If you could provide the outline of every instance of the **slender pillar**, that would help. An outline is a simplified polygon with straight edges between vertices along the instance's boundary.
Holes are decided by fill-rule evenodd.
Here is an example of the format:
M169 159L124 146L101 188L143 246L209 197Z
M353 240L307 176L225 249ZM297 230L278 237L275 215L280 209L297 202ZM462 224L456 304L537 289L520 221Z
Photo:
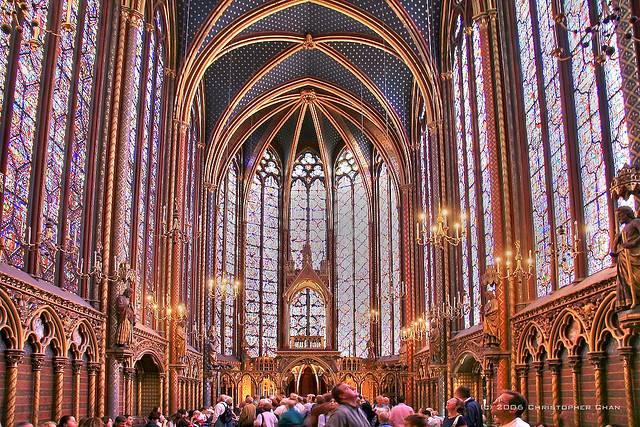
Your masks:
M72 362L73 386L73 397L74 409L73 413L77 421L81 418L80 409L80 400L82 394L80 388L80 373L83 366L83 360L74 359ZM81 415L84 416L84 414Z
M607 357L605 352L591 352L587 354L594 368L594 382L596 397L596 410L599 427L604 427L607 423L607 413L601 408L604 408L606 404L606 397L604 392L605 388L604 377L604 370Z
M134 388L133 390L135 374L135 369L131 367L127 367L124 371L125 372L126 402L126 414L133 414L133 396Z
M139 372L136 372L135 375L137 385L136 396L136 414L139 416L143 415L142 412L142 384L143 374Z
M625 390L627 414L627 419L630 426L634 426L638 425L635 406L635 394L633 380L633 347L619 347L619 353L622 359L624 368L624 376Z
M164 390L165 386L166 376L163 372L159 376L159 398L158 405L160 406L161 412L163 414L166 407L165 398L164 400L165 395Z
M36 427L39 423L39 411L40 405L41 383L41 374L43 363L44 363L45 355L40 353L32 354L32 361L33 383L33 396L31 412L32 414L32 424Z
M96 412L96 387L97 389L96 377L99 372L100 368L100 363L90 362L87 367L88 373L88 405L87 409L88 415L92 417L98 415Z
M553 404L554 407L553 412L553 422L556 426L560 425L560 405L561 401L560 378L560 372L562 365L562 361L559 359L549 359L548 364L551 371L552 378L551 379L552 388Z
M64 372L68 359L65 357L60 357L58 356L53 358L54 380L54 401L52 414L52 418L56 420L60 419L62 415L62 407L64 396Z
M574 425L577 427L581 427L581 418L579 408L582 399L580 382L581 366L582 360L580 355L573 355L569 357L569 364L571 368L572 372L572 381L573 403L574 407L573 411L574 419Z
M4 403L5 407L4 412L4 425L13 427L15 419L16 391L17 393L17 370L22 358L23 352L22 350L5 350L5 357L6 367L5 398Z
M517 384L519 388L519 392L524 395L528 394L527 393L528 385L528 371L529 367L525 363L525 365L516 365ZM527 409L522 416L526 421L529 418Z
M543 380L544 366L544 362L539 361L532 364L532 368L536 370L536 390L537 400L538 404L536 410L537 422L541 424L544 416L543 408L544 404L543 399Z

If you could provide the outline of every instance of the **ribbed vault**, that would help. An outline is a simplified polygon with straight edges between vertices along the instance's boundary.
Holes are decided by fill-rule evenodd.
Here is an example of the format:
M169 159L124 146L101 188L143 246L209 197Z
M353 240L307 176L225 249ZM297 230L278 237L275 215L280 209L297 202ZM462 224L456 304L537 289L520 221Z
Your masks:
M236 1L202 2L183 0L179 3L179 18L186 24L180 35L181 50L185 52L178 79L177 120L189 120L190 107L198 90L204 90L207 151L204 180L216 184L230 158L241 152L246 165L253 166L269 144L278 144L284 160L293 161L301 132L313 130L329 165L336 147L349 146L354 152L363 171L369 169L375 150L385 159L400 182L407 182L411 163L411 136L417 123L417 104L424 104L430 118L439 116L438 93L428 41L423 36L425 23L415 24L429 10L410 1L356 0L348 1L322 0Z

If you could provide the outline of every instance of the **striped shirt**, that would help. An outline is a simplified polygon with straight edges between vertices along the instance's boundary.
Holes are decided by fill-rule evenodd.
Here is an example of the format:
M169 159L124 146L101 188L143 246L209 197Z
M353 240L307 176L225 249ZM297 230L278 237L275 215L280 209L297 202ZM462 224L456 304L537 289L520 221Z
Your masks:
M331 416L325 427L370 427L370 424L366 416L360 407L355 407L345 404L341 404Z

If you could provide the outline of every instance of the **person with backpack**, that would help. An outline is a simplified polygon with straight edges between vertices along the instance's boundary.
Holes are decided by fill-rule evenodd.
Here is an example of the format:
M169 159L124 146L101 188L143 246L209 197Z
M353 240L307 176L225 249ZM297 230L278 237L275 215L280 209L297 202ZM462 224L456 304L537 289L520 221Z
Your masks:
M302 427L303 423L303 416L296 408L297 400L291 399L286 400L287 411L282 414L279 419L278 423L279 427Z
M462 414L464 407L464 402L459 399L454 397L448 400L446 404L447 415L443 421L442 427L459 427L468 425L465 418Z
M235 424L233 411L231 405L233 400L228 396L222 395L218 398L218 402L215 407L212 422L215 427L233 427Z

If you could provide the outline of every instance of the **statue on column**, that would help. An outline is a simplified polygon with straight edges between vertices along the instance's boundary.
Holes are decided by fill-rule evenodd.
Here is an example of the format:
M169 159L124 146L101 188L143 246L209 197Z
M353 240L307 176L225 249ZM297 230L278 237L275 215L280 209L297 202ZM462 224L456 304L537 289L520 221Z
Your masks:
M375 344L373 339L371 338L370 337L367 343L367 355L368 359L372 360L376 359L375 348Z
M483 339L484 345L494 347L499 346L500 342L499 321L500 312L499 309L499 302L495 293L497 286L498 279L496 269L492 266L488 266L482 278L482 288L487 290L484 292L485 300L483 307Z
M124 278L128 286L124 289L123 293L116 298L116 328L115 347L128 348L132 344L133 328L135 325L135 313L131 299L131 278Z
M174 324L175 326L175 350L176 360L181 364L186 356L186 337L185 322L182 320L176 320Z
M611 254L613 261L617 268L617 307L620 309L634 309L640 305L640 219L636 216L631 208L627 206L621 206L616 209L616 215L620 228L612 243Z

